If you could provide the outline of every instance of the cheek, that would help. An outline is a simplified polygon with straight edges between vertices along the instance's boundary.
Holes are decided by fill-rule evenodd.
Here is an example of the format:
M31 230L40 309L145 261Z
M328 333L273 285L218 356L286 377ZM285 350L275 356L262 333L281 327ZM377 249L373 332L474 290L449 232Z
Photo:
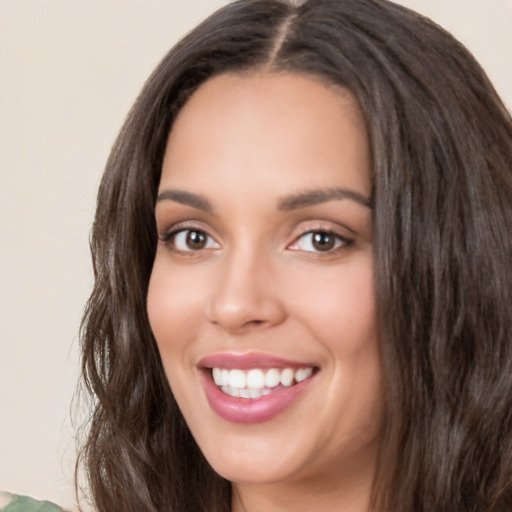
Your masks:
M357 266L353 265L346 273L340 266L340 274L331 284L326 280L323 295L319 290L308 300L313 309L310 324L315 330L315 336L327 350L331 364L327 366L329 379L331 384L325 396L324 416L333 420L325 424L331 426L330 435L341 443L349 442L356 447L378 437L384 420L384 404L380 348L376 315L372 262L363 260Z
M293 281L289 283L289 295L295 303L297 312L314 331L315 337L328 345L330 350L335 354L339 351L355 355L361 350L375 347L377 334L372 257L369 255L353 261L349 265L326 269L313 275L305 272L294 276Z
M300 300L296 299L295 316L300 317L314 338L323 348L327 359L331 362L325 366L332 386L329 404L342 404L343 416L354 420L354 427L357 429L362 416L371 418L382 402L381 360L376 312L372 257L368 256L330 270L323 275L317 272L314 283L303 273L301 286L295 289L290 289L290 296L299 297L299 288L308 290L307 294L302 293Z
M186 414L191 403L197 403L194 397L190 380L191 375L195 375L193 364L195 357L193 351L196 341L200 336L201 325L198 320L204 299L204 286L199 285L203 281L197 272L170 268L164 254L159 256L155 261L148 289L147 308L150 325L157 344L165 373L173 394L182 412Z
M198 288L186 273L173 271L166 268L165 261L157 257L150 279L147 301L147 308L150 325L160 351L166 370L169 364L182 359L183 348L187 346L190 340L196 337L198 325L197 320L203 298L199 294Z

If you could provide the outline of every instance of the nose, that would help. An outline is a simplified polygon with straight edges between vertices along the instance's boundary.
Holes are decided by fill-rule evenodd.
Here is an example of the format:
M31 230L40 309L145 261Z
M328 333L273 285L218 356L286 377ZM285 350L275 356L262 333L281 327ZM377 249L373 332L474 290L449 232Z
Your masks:
M216 285L211 293L207 307L207 318L211 323L220 327L231 334L241 334L254 329L263 329L278 325L283 322L286 317L286 309L278 291L277 281L270 262L260 255L240 252L227 257L219 266L216 278Z

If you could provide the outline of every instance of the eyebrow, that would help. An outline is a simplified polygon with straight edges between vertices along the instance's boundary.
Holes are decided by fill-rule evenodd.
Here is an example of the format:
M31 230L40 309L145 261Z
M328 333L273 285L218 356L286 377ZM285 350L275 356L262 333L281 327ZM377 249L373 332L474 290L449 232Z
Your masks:
M308 190L295 194L283 197L278 201L278 209L282 211L288 211L312 206L333 200L340 200L347 199L352 200L368 208L373 209L373 201L361 194L352 190L341 188L330 188L326 189L320 189Z
M212 211L212 206L208 199L201 195L181 190L167 189L160 192L157 198L157 203L165 200L169 200L193 207L205 211Z
M330 188L326 189L320 189L308 190L295 194L280 198L278 202L278 210L285 211L289 211L316 205L333 200L340 200L347 199L352 200L368 208L372 209L373 205L370 199L355 191L342 188ZM157 203L165 200L169 200L193 207L205 211L212 211L213 207L207 198L201 195L182 190L172 189L166 189L159 193L157 199Z

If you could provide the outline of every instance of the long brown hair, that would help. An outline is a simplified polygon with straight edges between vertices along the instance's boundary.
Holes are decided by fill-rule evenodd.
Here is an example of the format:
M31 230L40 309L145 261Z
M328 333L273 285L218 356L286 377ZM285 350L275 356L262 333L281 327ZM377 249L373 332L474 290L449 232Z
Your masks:
M463 45L431 21L385 0L309 0L294 4L279 0L240 0L221 9L196 28L169 52L148 80L129 115L112 150L99 191L97 211L91 238L95 283L82 323L83 383L93 399L89 431L81 456L98 512L230 511L231 485L212 471L192 438L168 385L146 315L146 296L157 240L154 206L167 137L179 109L200 85L216 74L260 69L306 74L350 89L358 100L367 123L373 158L376 293L387 405L386 429L374 481L373 508L396 512L502 512L512 509L512 120L482 70Z

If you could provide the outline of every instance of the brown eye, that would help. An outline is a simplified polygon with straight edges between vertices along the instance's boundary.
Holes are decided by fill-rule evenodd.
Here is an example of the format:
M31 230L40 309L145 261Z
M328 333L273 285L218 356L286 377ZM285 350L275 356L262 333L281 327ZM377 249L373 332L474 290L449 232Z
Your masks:
M326 251L330 250L334 248L336 243L336 237L332 233L322 232L312 233L312 238L311 242L313 247L318 251Z
M172 246L176 251L183 252L187 252L200 251L204 249L210 249L219 247L215 240L204 231L195 229L183 229L176 232L169 238Z
M305 252L318 253L334 253L337 249L341 249L352 245L353 241L338 234L332 231L317 230L306 232L296 239L289 249Z
M198 231L188 230L186 236L186 244L189 249L196 250L202 249L206 246L207 240L207 236L204 232Z

